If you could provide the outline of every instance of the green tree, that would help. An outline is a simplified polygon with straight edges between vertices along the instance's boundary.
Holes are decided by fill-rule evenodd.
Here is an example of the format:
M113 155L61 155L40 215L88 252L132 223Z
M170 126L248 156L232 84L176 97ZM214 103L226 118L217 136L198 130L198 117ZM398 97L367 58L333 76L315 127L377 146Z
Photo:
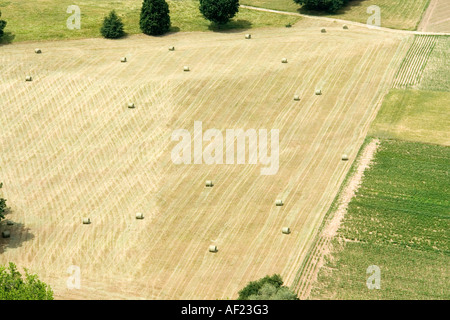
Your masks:
M295 3L299 4L304 6L304 8L312 10L325 11L330 13L334 13L348 3L349 0L294 0Z
M6 199L0 197L0 221L5 218L4 213L6 212L7 208L6 203ZM0 186L0 190L3 186L3 183L1 181Z
M109 13L109 15L104 18L103 24L100 30L103 37L111 39L116 39L121 37L125 34L124 31L124 26L122 22L121 18L118 17L114 9Z
M0 38L3 36L4 32L5 31L3 31L6 26L7 22L3 20L0 19L0 34ZM0 18L1 18L2 13L1 12L0 10Z
M239 293L238 300L299 300L296 294L287 287L283 285L283 281L280 275L275 274L272 276L267 276L256 281L249 282L247 286L242 289Z
M53 291L49 286L38 279L37 275L31 274L25 269L26 274L24 279L18 270L15 264L10 262L8 267L0 266L0 300L53 300Z
M205 18L215 23L220 25L225 24L237 14L239 10L239 0L200 0L200 11Z
M165 0L144 0L142 5L140 17L140 27L143 33L149 35L161 35L169 31L171 26L169 6Z

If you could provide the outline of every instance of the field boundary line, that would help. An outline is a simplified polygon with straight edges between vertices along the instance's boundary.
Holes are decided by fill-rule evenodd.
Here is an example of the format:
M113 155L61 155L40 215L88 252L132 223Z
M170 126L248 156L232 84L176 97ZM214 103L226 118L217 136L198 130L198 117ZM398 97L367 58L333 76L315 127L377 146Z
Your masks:
M291 288L296 291L301 299L308 299L313 285L317 279L318 274L321 268L324 264L324 258L331 253L330 251L331 242L336 235L341 223L345 216L350 202L356 194L362 183L364 172L369 168L380 145L380 140L375 138L369 138L363 143L358 154L333 203L324 218L320 226L315 239L306 256L295 278Z
M335 18L321 17L308 15L299 13L284 11L277 10L264 8L245 5L240 5L241 8L272 13L296 16L323 21L334 22L334 21L356 26L363 27L372 30L380 31L384 31L403 34L422 35L450 35L450 33L429 32L421 31L415 31L395 29L384 27L380 27L370 26L366 24L358 22L340 19Z

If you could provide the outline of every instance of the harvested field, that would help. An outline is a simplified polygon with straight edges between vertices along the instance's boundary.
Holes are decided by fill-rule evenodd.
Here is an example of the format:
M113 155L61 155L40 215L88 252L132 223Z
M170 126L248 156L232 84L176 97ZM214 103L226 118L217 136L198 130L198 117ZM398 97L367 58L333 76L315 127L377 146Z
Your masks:
M419 31L434 32L439 32L446 33L450 32L450 4L448 0L430 0L430 3L424 15L422 20L419 25L418 29Z
M301 22L293 28L253 30L251 41L245 39L244 33L179 33L159 38L136 36L114 42L96 39L38 43L43 53L36 56L33 42L2 47L0 70L0 126L0 176L4 184L2 191L12 209L7 218L22 227L1 242L0 264L12 261L28 269L54 288L56 298L77 299L214 299L235 298L239 289L248 282L269 274L280 273L287 284L291 284L321 220L335 197L353 161L340 161L343 152L354 158L407 50L407 36L353 27L351 33L334 24L321 23L329 32L320 37L318 24ZM261 165L175 165L171 159L171 133L177 129L193 130L194 121L203 121L203 129L280 129L279 172L272 176L260 176ZM70 265L80 266L81 290L69 290L66 285ZM214 180L214 188L205 188L205 180ZM284 206L274 206L275 199L284 199ZM85 216L91 219L90 226L80 223ZM324 90L320 97L313 94L318 86ZM33 74L33 81L25 83L24 76ZM207 252L211 245L217 246L217 253ZM137 105L135 109L126 108L130 100ZM290 227L290 235L281 233L283 227ZM294 93L302 97L301 102L292 100ZM183 65L190 65L191 72L183 72ZM289 64L279 63L283 57L288 57ZM144 215L144 219L135 219L138 212ZM124 55L128 63L119 62ZM173 45L177 51L166 50Z

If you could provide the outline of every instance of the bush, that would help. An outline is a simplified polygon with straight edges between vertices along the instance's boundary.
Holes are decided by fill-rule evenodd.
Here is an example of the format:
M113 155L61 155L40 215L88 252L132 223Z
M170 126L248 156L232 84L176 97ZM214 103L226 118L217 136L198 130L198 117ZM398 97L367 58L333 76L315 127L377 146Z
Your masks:
M140 17L140 27L143 33L149 35L161 35L169 31L171 25L169 13L170 13L168 3L164 0L144 0L142 5Z
M334 13L348 3L349 0L294 0L295 3L299 4L304 6L304 8L313 10L324 11L331 13Z
M0 197L0 221L5 218L4 213L6 212L7 208L6 203L6 199ZM1 181L0 185L0 189L2 188L3 184Z
M3 31L6 26L7 22L3 20L0 19L0 39L3 36L4 32L5 31ZM0 17L1 19L1 15L2 15L0 10Z
M234 17L239 10L239 0L200 0L200 11L205 18L215 23L219 24L226 24L230 19Z
M0 300L53 300L53 291L48 285L40 281L36 275L29 274L25 268L26 275L24 280L13 263L9 263L9 268L0 265Z
M104 18L103 24L100 31L103 37L111 39L116 39L121 37L125 34L124 31L124 26L121 19L119 18L114 10L112 10L109 14L109 15Z
M296 294L287 287L283 285L283 281L280 275L275 274L272 276L267 276L256 281L249 282L249 284L240 291L239 294L238 300L299 300Z

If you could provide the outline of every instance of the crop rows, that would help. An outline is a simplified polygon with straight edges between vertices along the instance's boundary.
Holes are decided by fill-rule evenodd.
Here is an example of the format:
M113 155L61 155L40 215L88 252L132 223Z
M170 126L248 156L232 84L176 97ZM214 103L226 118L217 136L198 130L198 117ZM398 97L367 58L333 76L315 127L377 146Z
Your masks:
M437 36L432 36L416 35L414 41L401 65L399 70L396 75L393 84L394 88L406 88L415 86L419 84L421 79L422 74L427 64L429 58L436 44L439 37Z
M362 186L349 205L348 211L333 243L332 256L321 271L318 278L318 283L312 293L312 298L365 299L449 299L448 287L450 283L448 264L450 252L449 223L450 203L448 199L449 187L447 180L449 169L450 147L392 140L382 140L381 146L374 160L374 165L366 171ZM377 265L381 270L381 290L369 290L366 286L366 268L371 265Z

